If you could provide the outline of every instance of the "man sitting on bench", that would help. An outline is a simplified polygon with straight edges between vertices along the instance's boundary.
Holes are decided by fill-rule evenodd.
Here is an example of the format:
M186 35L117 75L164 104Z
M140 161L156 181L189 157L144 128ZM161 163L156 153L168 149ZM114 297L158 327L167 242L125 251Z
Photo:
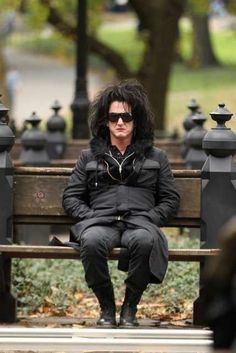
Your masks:
M154 129L153 122L153 116L145 90L137 81L129 80L109 86L99 93L92 105L90 126L93 137L90 143L90 149L82 151L81 155L74 168L68 184L63 195L63 205L66 213L79 221L71 229L75 241L79 242L81 251L81 257L85 272L85 278L89 287L93 290L99 302L101 309L101 315L97 324L104 327L114 327L116 323L116 312L113 288L107 265L107 258L112 249L116 247L128 248L128 256L120 259L119 268L128 271L128 275L125 281L126 287L125 297L121 310L119 326L130 327L139 325L136 318L137 306L143 293L149 283L161 283L166 272L168 261L168 249L167 240L159 227L166 225L169 218L174 216L178 210L179 198L167 157L163 151L153 146Z

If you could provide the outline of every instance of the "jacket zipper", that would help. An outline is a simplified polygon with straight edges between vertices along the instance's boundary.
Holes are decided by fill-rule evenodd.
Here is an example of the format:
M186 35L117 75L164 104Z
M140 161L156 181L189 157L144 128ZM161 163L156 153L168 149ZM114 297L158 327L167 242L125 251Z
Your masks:
M131 156L135 153L133 152L124 158L121 163L118 162L116 158L113 157L110 151L109 150L109 155L108 153L104 153L108 155L117 163L119 167L119 171L121 180L122 182L122 166L125 161Z

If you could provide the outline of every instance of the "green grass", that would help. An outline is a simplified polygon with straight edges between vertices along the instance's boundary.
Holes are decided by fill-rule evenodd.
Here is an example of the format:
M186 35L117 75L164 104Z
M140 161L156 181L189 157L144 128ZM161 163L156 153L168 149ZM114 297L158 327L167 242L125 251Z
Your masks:
M213 68L207 68L199 70L192 70L184 66L179 64L174 64L173 71L171 76L170 85L170 91L174 93L177 92L182 92L189 91L189 87L191 84L191 89L198 90L204 89L206 91L211 90L218 90L223 87L235 87L236 66L224 66Z
M139 66L141 62L142 54L144 50L144 44L143 40L139 37L135 28L125 29L113 29L101 28L98 33L98 38L102 41L116 50L123 55L129 67L132 71L136 71Z
M167 98L167 129L172 129L176 126L180 131L183 130L182 123L188 112L187 105L192 98L196 99L200 105L203 112L207 118L205 126L207 128L211 128L215 126L215 124L210 117L209 113L215 110L220 102L224 102L229 110L235 114L236 114L236 101L235 97L236 93L236 66L224 66L217 68L211 68L199 70L191 70L185 66L176 64L173 68L170 80L170 89ZM226 125L235 131L236 129L235 117Z

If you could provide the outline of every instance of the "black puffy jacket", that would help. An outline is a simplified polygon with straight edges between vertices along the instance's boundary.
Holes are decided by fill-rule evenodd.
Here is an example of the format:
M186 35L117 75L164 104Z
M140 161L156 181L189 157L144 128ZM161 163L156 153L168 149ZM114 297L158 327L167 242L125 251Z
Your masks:
M67 213L74 218L78 220L90 219L95 217L108 216L116 216L120 214L133 215L140 215L148 217L158 227L166 225L169 219L175 215L179 204L179 196L176 190L174 179L169 164L168 160L164 152L158 148L152 147L145 156L140 153L138 157L134 152L127 156L125 163L123 163L121 172L125 177L119 179L114 172L116 162L112 163L112 158L109 157L107 152L97 158L91 150L83 150L79 159L73 171L68 185L64 192L63 199L63 205ZM125 169L129 170L132 163L132 170L126 173Z
M83 150L77 162L63 195L63 206L68 215L74 218L77 222L71 229L72 239L79 243L82 232L92 225L109 225L116 220L121 220L137 227L145 228L153 234L154 241L149 262L152 275L151 283L160 283L164 277L168 262L168 245L165 236L159 227L167 225L169 219L176 214L179 204L179 196L176 189L174 180L166 154L161 150L143 142L133 147L133 152L127 155L121 166L110 156L108 147L100 141L92 140L91 149Z

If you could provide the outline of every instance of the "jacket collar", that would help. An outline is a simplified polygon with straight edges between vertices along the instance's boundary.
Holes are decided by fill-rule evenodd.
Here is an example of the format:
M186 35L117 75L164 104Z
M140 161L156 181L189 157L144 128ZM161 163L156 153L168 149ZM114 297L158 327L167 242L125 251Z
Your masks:
M90 147L92 152L96 159L103 157L106 152L108 152L109 145L108 145L107 141L103 139L98 137L95 137L91 139L90 143ZM148 152L152 149L153 145L153 140L142 139L134 142L132 145L136 155L138 158L142 158L146 156Z

